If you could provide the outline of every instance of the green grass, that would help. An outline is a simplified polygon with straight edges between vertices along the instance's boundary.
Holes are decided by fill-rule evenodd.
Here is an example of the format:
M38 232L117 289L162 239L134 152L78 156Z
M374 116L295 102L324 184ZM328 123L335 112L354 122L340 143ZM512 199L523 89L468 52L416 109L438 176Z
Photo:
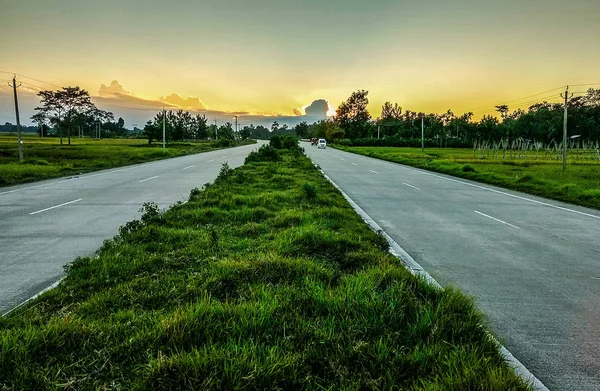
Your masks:
M502 158L502 151L497 158L467 149L426 149L424 153L418 148L374 147L338 147L339 149L372 157L469 179L578 205L600 209L600 161L569 159L566 172L562 170L562 160L537 160L531 151L528 159Z
M161 213L154 205L146 205L142 219L123 225L118 236L104 244L95 257L78 259L69 266L66 278L59 286L0 320L0 389L59 389L96 390L101 389L302 390L456 390L524 390L528 389L503 361L495 344L487 338L481 313L474 307L473 300L453 289L439 290L410 274L387 250L387 243L361 220L341 195L302 154L286 152L275 161L249 163L234 170L224 167L215 183L192 191L188 202Z
M66 139L61 147L58 138L41 138L29 135L23 137L23 147L24 161L19 163L16 136L2 135L0 139L0 186L7 186L88 172L185 155L211 151L220 148L207 142L169 143L165 152L163 152L161 143L149 145L146 140L138 139L111 139L99 140L72 138L72 145L66 145Z

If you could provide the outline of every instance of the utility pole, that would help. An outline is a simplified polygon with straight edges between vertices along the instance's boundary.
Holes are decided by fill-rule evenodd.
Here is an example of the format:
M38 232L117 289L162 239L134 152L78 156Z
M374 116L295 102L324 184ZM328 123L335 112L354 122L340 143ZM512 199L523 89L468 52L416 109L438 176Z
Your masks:
M380 136L380 125L378 125L377 128L377 135L378 135L377 139L379 140Z
M235 118L235 131L237 135L238 129L238 117L237 115L233 118Z
M218 140L218 133L217 118L214 118L215 126L215 139Z
M163 105L163 144L162 149L164 153L166 146L166 113Z
M421 117L421 140L422 152L424 152L424 119L425 118Z
M17 88L21 86L21 82L17 87L16 80L16 73L13 77L13 83L11 86L9 82L9 86L13 88L15 108L17 128L18 137L19 159L21 161L23 161L22 138L21 135L21 129L19 113L18 101L17 92Z
M567 85L564 96L561 93L561 97L563 97L565 101L564 105L564 109L563 132L563 171L567 170L566 169L567 159L567 115L568 99L573 96L573 93L570 97L568 91L568 86Z

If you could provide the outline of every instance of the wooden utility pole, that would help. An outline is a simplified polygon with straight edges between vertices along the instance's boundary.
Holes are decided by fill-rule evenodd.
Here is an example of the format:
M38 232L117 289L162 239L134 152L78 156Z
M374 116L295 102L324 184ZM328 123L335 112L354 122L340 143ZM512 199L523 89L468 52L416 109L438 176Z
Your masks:
M214 118L215 126L215 139L218 140L218 133L217 118Z
M13 88L15 108L17 128L18 138L19 161L23 161L22 138L21 133L21 129L19 113L18 101L17 92L17 88L21 86L21 84L17 85L16 82L16 73L13 77L13 85L8 84Z
M564 109L563 132L563 171L567 170L566 169L567 161L567 117L568 103L568 99L574 95L572 93L569 97L568 89L567 85L564 95L562 93L561 95L564 99Z

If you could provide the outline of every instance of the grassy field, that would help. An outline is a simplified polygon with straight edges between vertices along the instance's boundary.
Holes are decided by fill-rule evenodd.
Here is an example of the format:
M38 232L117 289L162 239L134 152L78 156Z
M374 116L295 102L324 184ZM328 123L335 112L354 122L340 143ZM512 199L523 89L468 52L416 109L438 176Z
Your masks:
M96 258L79 258L68 267L67 277L58 287L0 320L0 389L66 389L89 390L107 389L250 390L394 390L527 390L527 386L505 365L495 344L489 340L472 300L453 289L439 290L412 276L387 250L385 238L371 231L335 188L325 180L307 158L298 152L280 155L262 146L262 151L251 155L247 164L232 171L224 166L215 183L192 191L188 202L162 212L147 204L142 219L123 226L118 236L101 247Z
M164 153L161 144L149 145L146 139L108 139L100 140L72 138L71 145L66 145L66 139L61 147L58 138L41 138L29 134L23 138L23 145L24 161L20 163L18 157L18 146L15 135L0 135L0 186L6 186L76 174L173 157L215 150L221 148L207 142L191 143L170 143Z
M501 159L502 151L496 157L491 153L482 153L468 149L426 149L424 153L417 148L373 147L337 147L343 150L381 159L482 182L574 204L600 209L600 160L587 160L569 159L566 172L562 170L562 160L548 160L536 159L533 153L526 159L509 158Z

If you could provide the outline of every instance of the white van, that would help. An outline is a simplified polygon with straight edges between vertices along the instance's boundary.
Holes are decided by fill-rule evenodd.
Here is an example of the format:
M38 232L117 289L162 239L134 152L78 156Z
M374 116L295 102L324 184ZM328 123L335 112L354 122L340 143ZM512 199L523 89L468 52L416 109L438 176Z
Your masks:
M325 149L326 147L326 140L324 139L319 139L318 142L318 148L322 148Z

